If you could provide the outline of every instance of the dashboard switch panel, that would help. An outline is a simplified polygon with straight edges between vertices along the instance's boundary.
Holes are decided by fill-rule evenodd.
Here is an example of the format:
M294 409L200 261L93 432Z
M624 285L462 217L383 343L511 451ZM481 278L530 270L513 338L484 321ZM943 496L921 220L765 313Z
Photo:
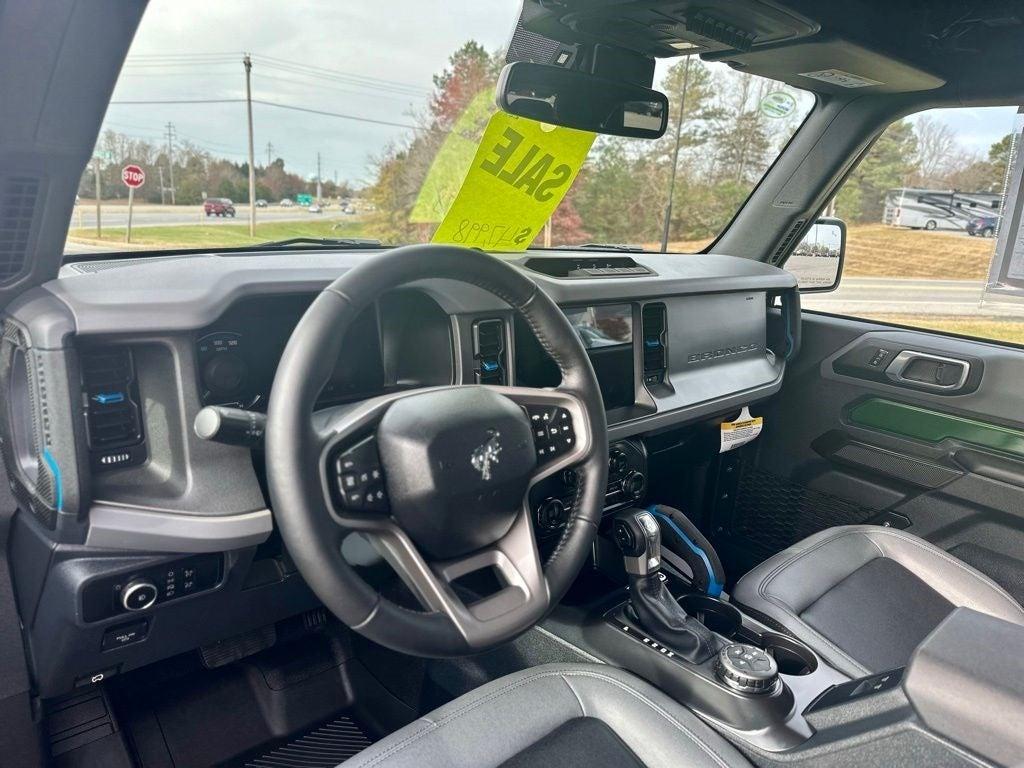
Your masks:
M161 565L101 578L88 583L83 590L83 619L88 622L100 620L114 616L158 608L161 604L187 596L212 589L220 582L222 569L222 558L220 554L204 554L168 562Z

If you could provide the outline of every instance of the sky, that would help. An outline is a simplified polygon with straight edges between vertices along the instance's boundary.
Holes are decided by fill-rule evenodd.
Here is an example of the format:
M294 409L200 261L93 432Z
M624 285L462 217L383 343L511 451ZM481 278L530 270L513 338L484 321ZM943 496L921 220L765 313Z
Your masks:
M407 125L425 108L432 76L443 69L450 54L470 38L495 51L506 45L518 15L519 0L298 0L150 0L107 112L104 127L156 143L166 141L166 123L172 122L178 138L240 163L247 157L245 104L128 104L116 102L245 98L243 52L253 54L253 99ZM284 157L287 168L311 179L316 173L319 152L323 178L364 183L373 179L372 162L388 144L408 138L411 129L282 109L258 103L254 105L254 145L258 165L266 163L269 142L273 157ZM1015 111L1012 107L962 110L934 110L930 113L953 126L966 149L985 155L990 145L1013 128ZM668 64L659 61L659 77Z
M443 70L449 55L470 38L495 51L506 46L518 15L520 0L385 0L373 3L355 0L150 0L111 101L245 98L243 51L253 54L253 98L396 123L411 124L410 114L424 109L433 74ZM254 105L254 141L257 164L266 163L268 141L290 169L306 177L316 174L316 153L321 153L323 179L363 181L371 178L371 161L387 144L410 134L407 129ZM245 103L160 105L111 103L103 127L155 142L165 141L166 122L172 122L179 136L231 160L244 161L247 155ZM296 69L294 64L344 73L324 79Z

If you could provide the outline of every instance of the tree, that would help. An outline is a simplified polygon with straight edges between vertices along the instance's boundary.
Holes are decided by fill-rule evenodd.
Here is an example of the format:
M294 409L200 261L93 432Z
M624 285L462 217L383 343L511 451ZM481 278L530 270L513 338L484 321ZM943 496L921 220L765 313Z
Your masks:
M837 196L835 213L848 221L867 222L881 222L886 192L891 189L909 185L910 177L917 172L918 140L914 126L905 119L889 125L857 167L850 175Z
M949 125L925 114L914 123L914 132L917 138L917 147L916 158L917 172L911 182L914 186L929 187L943 187L945 179L955 167L959 148L955 132Z

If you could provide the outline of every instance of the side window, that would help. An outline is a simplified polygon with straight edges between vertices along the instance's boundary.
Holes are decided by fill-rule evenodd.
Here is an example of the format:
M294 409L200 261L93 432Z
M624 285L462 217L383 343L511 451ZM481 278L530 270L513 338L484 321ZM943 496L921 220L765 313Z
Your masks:
M1004 279L1007 268L997 254L1022 250L1016 231L1020 217L1011 216L1006 204L1015 207L1013 189L1019 183L1020 169L1014 169L1023 123L1016 107L933 109L895 122L881 135L824 212L847 222L846 256L841 284L834 293L806 295L803 304L809 309L1024 345L1024 278L1016 289Z

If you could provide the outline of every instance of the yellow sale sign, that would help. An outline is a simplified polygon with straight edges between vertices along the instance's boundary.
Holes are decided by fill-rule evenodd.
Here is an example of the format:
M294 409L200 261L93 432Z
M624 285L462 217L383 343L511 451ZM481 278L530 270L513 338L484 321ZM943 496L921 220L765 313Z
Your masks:
M595 133L550 125L500 112L491 117L460 189L431 241L499 251L519 251L527 248L561 201L575 179L595 138Z

